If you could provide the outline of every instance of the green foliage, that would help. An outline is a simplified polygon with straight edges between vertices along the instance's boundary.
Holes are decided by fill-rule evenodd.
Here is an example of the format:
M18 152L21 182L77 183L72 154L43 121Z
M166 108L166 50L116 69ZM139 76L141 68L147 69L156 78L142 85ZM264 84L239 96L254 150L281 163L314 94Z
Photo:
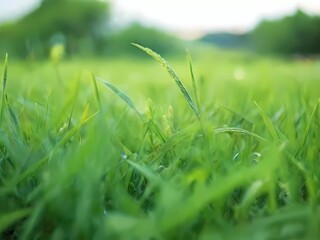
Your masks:
M269 52L281 54L320 54L320 48L319 44L320 38L320 29L319 31L320 20L320 16L310 16L299 10L294 15L286 17L282 19L273 21L262 21L251 34L252 39L258 51L263 52Z
M241 49L245 48L246 49L251 49L251 45L252 45L250 37L250 34L246 33L242 34L238 34L225 32L218 32L216 33L211 33L204 35L206 36L201 37L200 41L207 43L210 43L222 48Z
M104 48L107 54L116 54L131 55L137 57L141 57L141 54L131 47L129 43L137 43L141 45L148 46L156 51L162 55L169 56L180 54L183 49L181 46L181 40L179 40L175 37L169 34L159 30L152 28L145 27L139 24L133 24L128 27L108 37L107 40L109 44Z
M319 44L320 38L320 16L312 16L307 14L300 10L297 10L294 14L275 20L262 20L252 31L242 34L237 34L222 32L208 34L201 38L200 41L214 44L219 47L233 49L242 49L256 51L259 53L275 54L282 55L316 55L320 53L320 48Z
M0 35L3 36L0 40L1 47L0 51L10 52L11 55L23 58L32 58L34 59L46 57L49 55L57 55L55 50L60 50L56 46L64 47L67 56L73 55L82 56L131 55L135 57L142 56L129 45L133 42L149 46L165 56L181 54L183 47L182 41L169 34L153 28L148 28L138 24L133 24L122 30L113 32L111 24L109 22L109 6L105 1L65 0L56 1L54 0L46 0L35 10L17 22L9 23L0 27Z
M155 63L139 58L134 61L130 59L107 58L102 61L86 59L60 62L59 68L61 79L56 77L52 61L38 62L6 62L0 66L6 77L5 101L0 129L0 239L11 239L313 239L320 234L318 226L320 222L319 195L320 180L319 151L320 134L319 81L320 68L315 67L318 63L285 62L275 59L264 59L235 53L221 52L206 48L194 55L194 65L179 58L170 58L171 66L153 50L138 46L163 65L165 72ZM185 100L201 109L201 127ZM188 92L189 86L193 86L197 104L184 95L178 94L177 90ZM245 74L240 80L234 74L240 67ZM202 75L198 80L194 74L194 68ZM108 82L99 80L95 75L103 76ZM91 69L93 73L85 71L76 74L83 69ZM176 81L178 88L173 86L171 77ZM203 144L204 134L207 144ZM141 110L147 104L145 112Z
M104 35L102 31L108 18L108 6L105 2L99 1L67 0L61 1L43 1L40 7L16 22L6 24L0 27L1 42L4 46L4 50L22 57L39 57L48 56L50 47L56 43L65 44L68 54L80 53L87 51L98 52Z

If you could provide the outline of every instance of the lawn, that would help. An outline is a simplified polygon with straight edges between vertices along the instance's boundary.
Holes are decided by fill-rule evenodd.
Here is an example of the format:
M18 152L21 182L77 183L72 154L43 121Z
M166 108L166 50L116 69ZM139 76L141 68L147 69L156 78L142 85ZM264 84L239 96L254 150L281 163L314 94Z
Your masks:
M137 48L140 58L61 59L38 61L21 61L9 58L8 64L0 62L0 72L7 72L1 92L0 145L0 239L195 239L318 239L320 222L320 113L319 109L320 87L320 61L304 59L297 60L258 56L241 52L228 52L206 47L191 49L192 61L181 57L167 59L169 66L151 51L145 49L152 57Z

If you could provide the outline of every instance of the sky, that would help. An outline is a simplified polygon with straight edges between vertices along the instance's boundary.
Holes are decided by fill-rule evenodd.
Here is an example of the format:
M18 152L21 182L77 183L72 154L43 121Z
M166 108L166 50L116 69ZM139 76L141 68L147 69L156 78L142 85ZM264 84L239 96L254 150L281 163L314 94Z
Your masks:
M34 8L39 4L39 0L0 0L0 22L2 22L6 20L10 20L20 16L27 13Z
M207 32L224 31L243 32L252 29L261 19L268 18L276 18L293 13L298 7L312 14L320 14L320 0L109 0L112 4L113 14L113 22L119 25L123 25L129 22L137 21L149 26L157 27L183 35L191 37L195 35ZM4 21L10 19L23 15L39 4L39 0L0 0L0 21Z

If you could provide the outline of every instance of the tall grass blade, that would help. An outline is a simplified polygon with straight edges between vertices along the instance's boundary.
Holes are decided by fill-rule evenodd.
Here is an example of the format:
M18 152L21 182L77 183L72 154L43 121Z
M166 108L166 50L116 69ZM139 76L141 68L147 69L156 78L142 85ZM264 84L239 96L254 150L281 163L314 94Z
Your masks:
M186 54L189 67L189 69L191 76L193 89L194 91L194 95L195 97L198 110L200 110L200 101L199 99L197 86L196 81L194 74L192 62L191 56L189 50L186 50Z
M166 69L169 74L174 80L178 86L180 90L184 96L186 100L198 119L200 119L200 115L197 107L192 99L191 95L189 93L178 76L173 69L159 54L148 48L142 46L138 44L132 43L132 45L140 49L146 53L157 61Z
M91 72L91 76L93 84L95 96L99 106L99 108L100 110L102 106L100 96L97 85L96 78Z
M258 108L260 112L261 117L262 116L264 123L267 128L268 132L269 132L273 139L276 143L279 143L279 137L273 124L271 120L267 115L263 109L259 106L257 102L254 101L255 104Z
M0 115L0 120L2 124L4 105L5 103L5 93L7 81L8 64L8 54L6 54L5 57L4 67L3 78L3 86L2 99L2 103Z
M310 118L307 125L303 135L299 143L296 148L295 155L296 156L298 155L301 150L304 146L312 124L315 114L318 109L320 101L320 99L319 98L313 110Z

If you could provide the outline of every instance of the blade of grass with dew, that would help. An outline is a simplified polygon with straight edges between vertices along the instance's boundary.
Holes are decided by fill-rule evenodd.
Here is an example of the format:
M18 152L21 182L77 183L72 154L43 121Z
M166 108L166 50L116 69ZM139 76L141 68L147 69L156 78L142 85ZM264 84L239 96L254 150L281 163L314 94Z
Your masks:
M178 76L173 69L159 54L148 48L147 48L135 43L132 43L132 45L138 48L146 53L161 64L167 71L169 74L175 81L180 90L184 96L184 97L195 114L198 119L200 119L200 114L197 107L188 91Z
M129 97L123 92L113 85L107 81L101 78L96 76L95 79L97 79L103 83L106 86L110 89L119 97L133 110L137 113L140 118L142 118L142 114L139 112L135 106L134 102L132 101L130 97Z

